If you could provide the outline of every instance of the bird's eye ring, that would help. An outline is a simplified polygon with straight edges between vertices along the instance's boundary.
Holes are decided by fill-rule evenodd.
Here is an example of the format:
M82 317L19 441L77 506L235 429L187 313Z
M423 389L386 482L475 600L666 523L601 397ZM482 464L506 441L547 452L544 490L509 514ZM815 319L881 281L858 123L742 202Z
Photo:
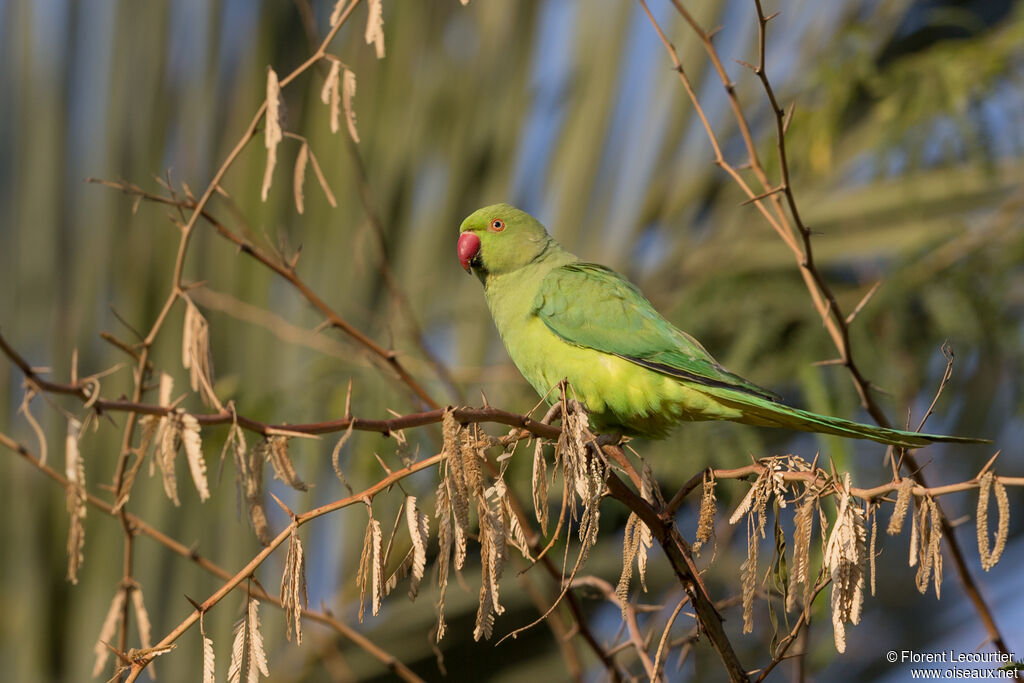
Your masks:
M506 226L503 220L497 218L492 220L489 226L489 229L494 232L500 232L504 230Z

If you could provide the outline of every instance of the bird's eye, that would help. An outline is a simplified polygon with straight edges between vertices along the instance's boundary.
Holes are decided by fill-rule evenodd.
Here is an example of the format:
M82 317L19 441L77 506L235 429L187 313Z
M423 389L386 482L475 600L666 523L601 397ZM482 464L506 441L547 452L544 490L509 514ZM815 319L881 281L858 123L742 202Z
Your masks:
M499 219L494 219L490 224L489 229L494 232L500 232L504 230L506 226L503 220Z

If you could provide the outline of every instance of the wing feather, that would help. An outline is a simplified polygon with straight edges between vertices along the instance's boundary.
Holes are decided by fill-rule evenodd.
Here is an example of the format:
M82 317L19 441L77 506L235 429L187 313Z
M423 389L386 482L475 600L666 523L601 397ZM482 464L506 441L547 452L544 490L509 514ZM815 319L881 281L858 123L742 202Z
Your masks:
M676 328L657 312L650 303L632 283L608 268L595 264L577 262L555 268L544 279L533 303L533 311L554 332L569 343L611 354L660 373L707 386L735 390L773 401L778 400L774 394L722 368L696 339Z

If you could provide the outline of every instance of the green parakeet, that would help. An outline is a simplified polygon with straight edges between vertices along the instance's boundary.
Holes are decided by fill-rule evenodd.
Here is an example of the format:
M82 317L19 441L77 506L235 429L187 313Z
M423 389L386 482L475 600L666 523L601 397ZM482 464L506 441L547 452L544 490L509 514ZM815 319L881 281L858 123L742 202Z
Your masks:
M661 438L678 422L696 420L729 420L750 424L832 434L907 447L920 447L933 442L979 442L969 438L924 434L876 427L789 407L768 391L721 367L697 340L668 323L630 281L604 266L583 262L563 249L531 215L504 203L478 209L462 223L456 251L464 270L475 273L483 283L487 304L509 355L525 378L541 396L566 377L598 430Z

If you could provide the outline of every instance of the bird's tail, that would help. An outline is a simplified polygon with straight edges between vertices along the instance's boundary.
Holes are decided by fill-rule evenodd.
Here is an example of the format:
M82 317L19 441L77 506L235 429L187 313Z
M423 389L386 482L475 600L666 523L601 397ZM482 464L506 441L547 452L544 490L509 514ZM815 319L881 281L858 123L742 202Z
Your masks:
M934 443L991 443L990 439L928 434L874 426L794 408L758 397L731 391L716 392L714 397L723 404L740 409L743 415L735 420L754 425L786 428L841 436L849 438L869 439L883 444L911 448L918 448Z

